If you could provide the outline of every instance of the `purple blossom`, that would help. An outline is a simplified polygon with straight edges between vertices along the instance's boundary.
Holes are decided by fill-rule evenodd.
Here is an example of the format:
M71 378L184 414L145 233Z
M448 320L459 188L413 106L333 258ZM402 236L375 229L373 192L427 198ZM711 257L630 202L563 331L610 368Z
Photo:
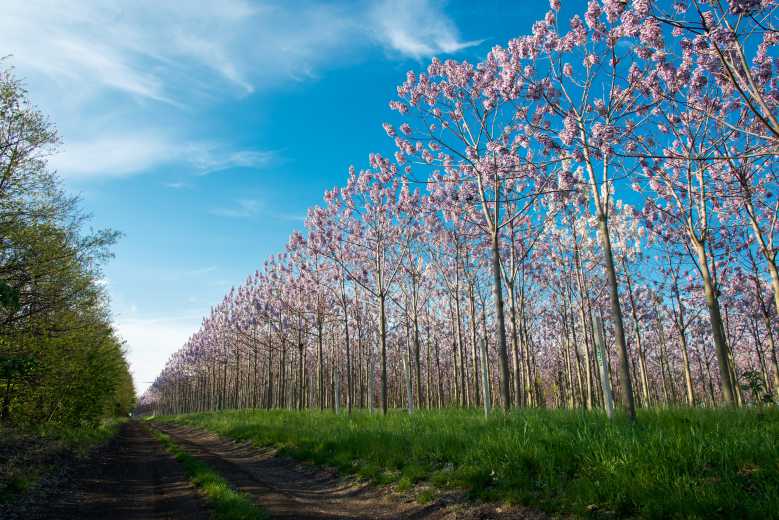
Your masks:
M574 141L578 132L578 125L577 120L573 112L569 112L566 116L563 121L563 130L559 134L559 138L565 145L570 146Z

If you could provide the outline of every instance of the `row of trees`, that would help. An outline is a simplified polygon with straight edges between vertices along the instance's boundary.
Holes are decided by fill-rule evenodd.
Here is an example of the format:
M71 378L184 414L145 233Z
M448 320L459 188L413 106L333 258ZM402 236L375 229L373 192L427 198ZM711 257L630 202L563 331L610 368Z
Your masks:
M100 265L109 255L108 248L118 236L112 231L84 232L85 217L79 210L77 200L64 194L57 177L47 169L46 160L58 143L55 129L30 102L24 89L9 69L0 68L0 424L20 427L53 423L75 426L93 422L107 415L125 415L134 405L134 392L122 345L111 326L107 301L100 284Z
M410 72L390 105L399 120L384 127L396 147L393 158L373 153L368 170L350 170L346 186L326 192L323 205L310 209L303 234L294 232L286 248L212 309L199 330L171 359L140 405L163 413L238 407L388 407L494 406L551 406L591 408L608 404L612 392L631 417L637 406L758 404L779 398L776 334L779 288L775 239L778 209L776 169L779 140L775 1L589 1L586 12L561 23L559 1L553 0L545 18L533 24L531 33L494 48L481 63L433 60L423 73Z

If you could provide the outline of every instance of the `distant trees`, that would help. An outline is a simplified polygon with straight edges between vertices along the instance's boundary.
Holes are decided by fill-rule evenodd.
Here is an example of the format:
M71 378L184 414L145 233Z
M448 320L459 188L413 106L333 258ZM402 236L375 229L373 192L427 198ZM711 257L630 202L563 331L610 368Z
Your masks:
M0 419L1 423L23 425L57 422L76 425L108 415L127 413L133 405L134 393L122 345L111 327L107 303L100 284L100 263L109 256L108 248L116 241L117 233L106 230L90 234L83 233L84 218L75 199L65 195L56 176L47 169L46 160L58 142L54 128L30 102L23 87L8 69L0 68Z
M777 266L777 181L779 90L775 1L734 0L730 2L589 0L584 11L562 21L559 0L550 1L550 10L523 35L491 50L480 63L433 59L424 72L409 72L390 104L398 120L383 126L394 145L394 161L374 153L370 171L350 174L346 188L327 191L325 207L313 209L299 238L326 260L318 268L339 273L342 304L327 307L321 323L347 325L318 327L317 342L329 343L330 384L325 395L312 393L309 372L301 369L296 383L310 405L339 407L344 365L358 404L374 402L373 357L379 346L382 407L395 406L490 406L494 395L506 409L517 406L604 407L610 397L597 385L605 359L604 388L613 388L615 399L631 417L638 406L760 405L779 396L776 331L779 308L779 270ZM306 278L308 290L297 293L297 307L317 310L318 282L304 275L305 255L282 258L286 278L267 271L241 289L254 293L289 323L295 322L280 295ZM162 412L209 408L191 394L192 379L185 372L205 361L201 357L176 355L143 399L143 405ZM208 330L213 344L232 334L235 324L228 320ZM276 349L290 325L268 330L266 349ZM220 306L230 316L244 304L230 296ZM300 361L314 343L302 334ZM284 373L282 365L267 365L268 376ZM198 333L179 352L192 353ZM246 310L258 318L257 331L267 326L260 314ZM274 405L286 407L290 399L280 396Z

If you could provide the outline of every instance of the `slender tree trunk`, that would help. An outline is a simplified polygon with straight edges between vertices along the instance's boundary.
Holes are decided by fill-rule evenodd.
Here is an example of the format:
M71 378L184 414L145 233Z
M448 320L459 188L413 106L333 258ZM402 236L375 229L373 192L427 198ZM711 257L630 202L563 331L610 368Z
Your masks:
M600 189L601 184L597 182L593 165L590 155L590 149L584 123L579 116L578 120L580 135L583 145L582 149L589 178L598 222L598 228L602 249L604 265L606 272L610 299L616 346L620 362L620 372L628 415L631 420L635 421L635 406L629 366L629 358L625 338L622 313L619 298L618 286L610 237L607 218L608 202L608 191L606 200L602 202ZM602 160L603 182L608 181L609 163L608 158Z
M516 304L514 288L514 283L507 283L507 288L509 299L511 326L511 335L513 366L512 365L513 375L514 396L517 406L521 406L523 403L521 388L522 383L521 372L516 313Z
M422 404L422 388L421 365L421 349L419 329L418 310L418 299L416 278L413 279L413 296L412 300L413 324L414 356L414 361L416 392L416 403L418 408L421 408Z
M223 366L223 371L221 384L220 409L225 409L227 406L227 382L228 360L228 351L226 341L223 340L223 358L222 362Z
M485 417L488 417L491 410L491 397L489 375L487 343L486 312L485 305L483 305L481 315L483 337L480 342L482 363L481 362L482 390L483 391L482 400ZM474 336L474 342L476 339L475 334ZM476 365L473 366L476 370Z
M349 324L348 311L345 290L342 280L342 297L344 320L345 353L346 357L347 385L347 394L346 398L347 406L347 413L351 416L353 404L353 384L352 363L352 359Z
M680 330L680 337L683 360L683 365L686 389L686 398L689 406L695 406L695 398L694 389L690 366L686 334L684 330Z
M520 330L521 360L523 371L523 401L526 406L534 406L534 396L536 393L533 389L533 378L531 372L531 343L528 333L525 306L525 300L524 285L520 287L520 301L519 310Z
M576 278L580 301L579 310L582 332L584 362L586 369L586 406L587 410L591 410L593 406L593 380L591 366L591 361L588 336L589 326L586 307L588 299L587 296L587 289L580 258L578 240L576 234L576 229L572 221L571 229L574 239L574 261L576 272ZM578 342L576 340L575 326L572 322L572 329L574 336L574 343L578 359L580 350Z
M619 300L618 287L606 215L600 210L598 216L599 229L606 273L608 282L612 317L614 329L616 347L620 363L620 377L628 415L631 420L635 420L635 404L629 366L629 358L625 338L622 313Z
M660 350L661 372L663 376L663 383L666 396L666 401L675 405L677 400L675 386L674 384L675 380L670 365L666 337L662 323L660 319L660 313L656 305L656 325L660 342ZM667 373L667 380L666 377L666 371Z
M254 330L253 333L252 341L253 351L252 350L253 357L253 378L252 401L252 407L257 409L258 405L258 383L259 379L258 368L258 360L259 346L256 341L254 337Z
M414 406L414 402L412 378L411 371L412 373L412 366L411 359L412 357L410 341L411 343L411 336L409 328L408 319L406 321L406 350L405 355L401 354L403 365L403 369L405 380L406 391L407 409L409 415L413 414Z
M287 336L282 336L281 345L280 374L281 380L279 396L280 398L279 407L288 407L289 400L288 399L288 379L292 379L288 375L287 340Z
M717 295L710 272L707 255L704 244L700 241L690 232L693 244L698 257L698 261L704 285L704 294L712 331L719 368L722 397L725 405L731 406L735 403L734 387L729 368L729 356L725 338L723 333L724 329Z
M645 358L642 345L642 340L639 322L637 314L630 273L627 268L626 262L623 257L623 267L626 277L629 299L631 306L631 310L634 327L634 331L636 339L636 351L638 359L639 375L641 383L642 400L645 407L650 406L649 389Z
M430 333L429 316L426 322L426 336L425 340L426 346L426 389L425 393L426 401L426 407L429 411L432 407L432 359Z
M469 283L469 306L471 327L472 363L472 375L474 391L474 404L478 404L480 392L479 383L479 372L477 350L477 320L475 307L473 283Z
M511 408L511 400L507 346L505 327L504 304L502 286L502 279L500 270L499 241L496 221L496 228L493 232L492 237L492 264L493 286L496 316L497 340L497 345L500 375L500 386L503 409L507 411Z
M267 359L267 379L266 404L266 409L271 409L273 405L273 373L272 352L272 348L269 340L268 346Z
M610 419L613 415L613 398L609 376L609 371L603 326L602 321L598 315L594 320L594 343L596 351L596 356L598 360L598 366L600 375L604 406L606 413Z
M233 405L236 409L240 407L239 402L240 376L240 350L238 342L236 340L235 351L235 373L233 395Z
M323 328L322 319L319 313L321 311L317 311L317 387L318 403L320 410L324 410L325 405L324 396L324 370L323 347Z
M302 324L299 319L298 334L298 393L297 406L298 410L302 410L304 406L304 345L302 339Z
M458 270L455 298L455 314L457 350L459 359L459 364L460 368L459 375L459 384L462 400L461 405L465 407L470 406L470 392L469 387L466 383L466 364L464 352L462 326L462 315L460 302L459 268Z
M385 296L383 292L379 294L380 317L380 337L381 359L381 400L382 414L386 416L388 409L388 396L387 373L387 362L386 339L386 325L385 302Z
M460 384L463 379L461 374L462 372L462 368L460 360L460 349L458 348L457 337L457 318L454 310L455 306L450 304L451 310L452 334L452 345L453 367L453 383L452 387L454 391L454 400L458 406L463 406L464 400Z

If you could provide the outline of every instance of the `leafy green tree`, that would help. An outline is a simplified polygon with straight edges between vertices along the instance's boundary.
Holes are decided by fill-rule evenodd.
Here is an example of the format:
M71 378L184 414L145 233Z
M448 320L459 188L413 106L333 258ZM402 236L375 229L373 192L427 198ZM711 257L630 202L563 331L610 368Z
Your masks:
M124 415L133 407L134 393L122 343L113 330L106 296L100 284L102 264L111 256L110 249L120 235L108 229L85 233L88 217L79 209L79 199L66 195L56 174L47 168L47 159L59 143L55 128L31 103L23 87L10 71L0 68L0 421L21 426L54 422L70 425L88 424L108 415Z

